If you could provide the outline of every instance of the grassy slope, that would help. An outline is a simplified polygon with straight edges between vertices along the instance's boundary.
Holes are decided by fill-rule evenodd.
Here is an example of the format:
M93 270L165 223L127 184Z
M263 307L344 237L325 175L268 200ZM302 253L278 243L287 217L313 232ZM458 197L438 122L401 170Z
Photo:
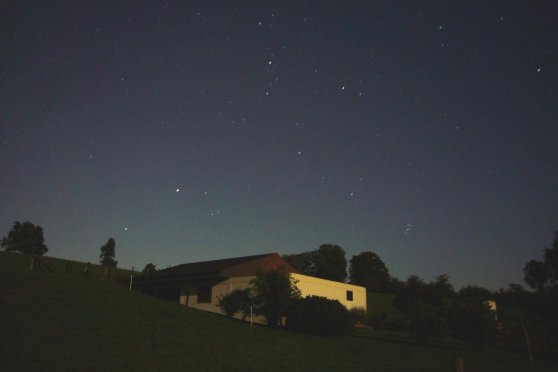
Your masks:
M464 356L466 371L511 371L531 370L520 356L497 350L474 352L454 343L446 342L431 346L418 346L410 342L405 335L392 332L358 330L353 336L342 338L326 338L276 331L261 327L254 327L216 315L197 311L127 290L125 285L101 279L102 275L85 275L81 271L28 272L29 258L23 255L0 253L0 336L1 370L180 370L274 370L281 369L314 370L425 371L449 371L454 355ZM552 369L539 366L536 370L544 371Z

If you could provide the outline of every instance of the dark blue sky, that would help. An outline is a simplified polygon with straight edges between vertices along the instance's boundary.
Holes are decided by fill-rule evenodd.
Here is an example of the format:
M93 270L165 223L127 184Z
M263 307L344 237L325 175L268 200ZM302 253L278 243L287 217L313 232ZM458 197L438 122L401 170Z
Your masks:
M114 237L119 266L141 268L150 261L160 268L180 263L270 252L293 253L316 249L322 243L340 244L348 257L369 249L380 255L393 275L403 279L414 273L428 280L445 272L456 287L471 283L494 289L522 281L522 266L549 245L558 226L558 8L554 2L400 2L396 1L280 2L134 2L39 2L3 2L0 6L0 87L1 235L7 234L14 220L28 220L43 227L50 256L97 262L101 244Z

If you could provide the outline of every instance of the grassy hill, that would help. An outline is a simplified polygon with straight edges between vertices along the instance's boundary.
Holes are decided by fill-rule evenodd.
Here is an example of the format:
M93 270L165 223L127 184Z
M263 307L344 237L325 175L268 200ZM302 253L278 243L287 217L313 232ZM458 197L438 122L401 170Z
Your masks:
M194 310L128 290L127 285L114 280L106 280L101 267L92 268L88 274L83 273L84 263L74 263L69 271L67 261L43 258L53 271L29 272L30 256L0 252L0 370L13 371L51 370L56 371L141 370L287 370L450 371L455 355L465 359L465 371L551 371L551 366L538 366L530 369L527 361L519 355L497 349L478 352L470 350L458 343L447 341L428 346L417 346L401 333L382 331L356 330L352 336L341 338L304 335L258 327L216 315ZM130 272L118 271L115 277L126 277Z

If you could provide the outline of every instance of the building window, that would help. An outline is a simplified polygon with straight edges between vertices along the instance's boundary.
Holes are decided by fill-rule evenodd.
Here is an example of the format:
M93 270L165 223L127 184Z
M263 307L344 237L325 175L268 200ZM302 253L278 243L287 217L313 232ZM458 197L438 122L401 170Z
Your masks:
M353 292L351 291L346 291L346 297L347 301L353 301Z
M207 303L211 302L212 289L210 285L199 285L198 288L197 299L197 303Z

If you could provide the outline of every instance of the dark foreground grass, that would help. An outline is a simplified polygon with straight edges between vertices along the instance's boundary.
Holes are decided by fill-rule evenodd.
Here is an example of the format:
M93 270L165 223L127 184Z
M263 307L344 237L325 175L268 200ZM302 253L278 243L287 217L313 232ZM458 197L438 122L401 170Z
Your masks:
M258 327L212 314L197 311L129 291L126 285L81 272L28 272L26 264L21 269L15 269L21 257L0 253L0 371L40 371L161 370L280 370L401 371L451 371L453 357L460 356L464 358L466 371L552 371L551 365L540 365L532 367L518 355L498 349L476 352L450 341L438 343L432 346L419 346L411 342L404 334L384 331L357 330L351 337L317 337Z

